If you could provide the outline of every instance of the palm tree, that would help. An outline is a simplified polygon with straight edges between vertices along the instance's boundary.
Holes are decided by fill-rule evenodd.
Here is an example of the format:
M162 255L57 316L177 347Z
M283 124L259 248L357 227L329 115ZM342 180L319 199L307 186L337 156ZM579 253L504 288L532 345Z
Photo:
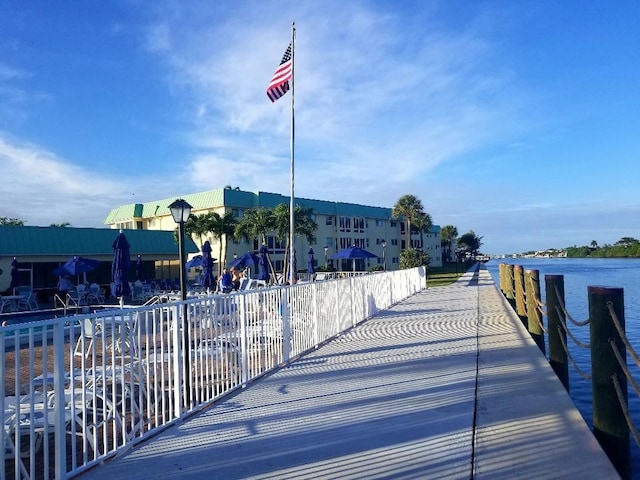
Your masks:
M245 210L242 217L236 225L234 235L237 238L244 238L248 243L257 238L261 243L266 244L267 242L266 236L268 232L275 230L276 224L275 216L273 210L265 208L252 209ZM266 255L270 270L273 274L274 271L269 254Z
M443 262L451 262L451 258L452 242L457 238L458 234L457 228L452 225L447 225L441 228L441 244L443 248L443 252L446 252Z
M273 210L264 208L252 208L244 211L243 215L236 225L234 234L236 238L243 238L248 242L256 238L263 243L266 243L266 234L270 231L274 231L276 226L275 218Z
M317 223L312 219L313 213L313 209L296 205L294 212L294 234L300 235L304 235L309 243L313 243L315 239L315 233L318 227ZM278 238L285 241L285 259L287 257L290 246L289 229L290 223L289 204L279 204L273 210L275 222L275 231ZM288 272L287 268L288 262L284 262L284 266L283 278L287 278Z
M423 212L414 219L414 225L416 229L420 232L420 241L421 249L423 249L424 244L423 237L423 233L428 233L433 225L432 217L427 213Z
M407 222L407 248L411 248L411 226L414 221L420 217L420 215L424 214L424 209L421 201L415 195L404 195L395 204L392 211L392 217L395 218L404 217Z
M215 212L211 212L209 220L210 222L210 231L218 241L219 246L218 275L222 275L222 269L225 262L228 236L233 236L234 234L237 221L232 212L225 212L222 216Z
M206 213L208 214L194 215L190 215L185 224L185 234L189 236L202 247L204 242L203 237L207 237L207 234L212 233L212 228L214 221L213 213Z

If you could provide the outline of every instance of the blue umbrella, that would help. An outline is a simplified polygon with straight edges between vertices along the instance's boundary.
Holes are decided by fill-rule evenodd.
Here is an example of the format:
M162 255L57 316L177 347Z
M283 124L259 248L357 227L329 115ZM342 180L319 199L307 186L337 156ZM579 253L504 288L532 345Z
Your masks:
M61 266L56 268L53 272L57 275L77 275L95 270L99 266L101 262L98 260L91 259L78 256L74 256Z
M374 254L358 247L351 247L344 249L337 252L331 258L338 259L352 259L353 270L355 271L355 260L358 259L373 258L377 258L377 255Z
M141 256L140 254L137 255L136 268L136 280L142 281L143 279L143 265L142 261Z
M112 246L114 250L114 259L112 265L112 274L113 282L115 285L115 293L117 297L124 297L130 295L130 289L128 275L131 261L130 260L130 245L124 233L120 232L115 239Z
M263 243L259 251L259 261L258 265L259 269L258 278L259 280L268 281L270 275L270 271L268 259L268 252L269 254L268 247Z
M229 264L229 268L234 267L238 269L243 269L247 267L259 265L259 260L258 256L251 252L246 252L241 256L236 259Z
M202 247L202 265L203 269L202 276L203 280L202 281L203 286L208 289L214 287L213 268L214 259L212 258L211 253L212 249L209 241L207 239L204 243Z
M203 266L203 255L196 255L190 260L185 264L186 269L194 268ZM204 244L203 247L204 249Z
M314 275L315 273L315 267L314 262L315 264L314 256L314 252L312 248L310 248L308 252L308 261L307 259L308 267L308 271L309 275Z
M16 257L14 257L11 264L11 279L10 288L13 289L13 293L15 294L15 289L18 288L19 284L19 277L18 279L19 273L19 266Z

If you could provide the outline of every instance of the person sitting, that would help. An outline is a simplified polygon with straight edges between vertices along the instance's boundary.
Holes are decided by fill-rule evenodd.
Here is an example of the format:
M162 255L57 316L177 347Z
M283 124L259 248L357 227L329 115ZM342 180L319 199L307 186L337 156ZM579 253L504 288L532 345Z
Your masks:
M244 275L242 271L235 268L236 267L231 267L232 282L233 290L238 291L240 287L242 278L244 277Z
M233 287L232 280L232 276L230 272L225 268L224 267L223 272L220 281L220 287L222 292L224 293L228 293L232 291Z

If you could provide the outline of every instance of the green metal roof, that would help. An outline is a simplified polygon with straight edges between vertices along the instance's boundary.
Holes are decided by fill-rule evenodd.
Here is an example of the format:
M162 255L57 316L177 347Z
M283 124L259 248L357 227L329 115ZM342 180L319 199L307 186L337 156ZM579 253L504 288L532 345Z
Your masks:
M196 211L221 207L236 208L273 208L280 204L289 204L290 197L282 194L266 192L259 192L255 193L231 188L225 188L182 196ZM392 209L383 207L301 198L295 198L295 204L313 209L314 213L321 215L349 216L375 219L388 220L392 218ZM112 210L105 220L105 224L110 225L119 222L130 221L134 218L145 218L170 214L168 206L177 198L172 197L166 199L139 204L132 204L119 207ZM434 226L433 231L439 231L440 226Z
M0 256L50 256L59 255L68 256L113 255L112 244L118 234L119 230L63 227L11 226L0 226ZM130 245L130 251L133 256L138 254L147 256L160 255L178 255L178 247L175 243L173 231L149 230L123 230ZM187 238L185 242L185 252L194 254L200 250L191 239Z

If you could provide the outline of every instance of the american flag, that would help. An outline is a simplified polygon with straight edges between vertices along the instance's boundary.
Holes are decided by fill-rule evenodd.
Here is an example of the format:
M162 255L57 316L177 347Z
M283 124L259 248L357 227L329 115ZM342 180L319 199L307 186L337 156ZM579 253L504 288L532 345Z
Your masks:
M272 102L274 102L285 94L290 88L289 81L292 76L292 43L290 43L284 55L280 64L276 70L266 91L267 95Z

